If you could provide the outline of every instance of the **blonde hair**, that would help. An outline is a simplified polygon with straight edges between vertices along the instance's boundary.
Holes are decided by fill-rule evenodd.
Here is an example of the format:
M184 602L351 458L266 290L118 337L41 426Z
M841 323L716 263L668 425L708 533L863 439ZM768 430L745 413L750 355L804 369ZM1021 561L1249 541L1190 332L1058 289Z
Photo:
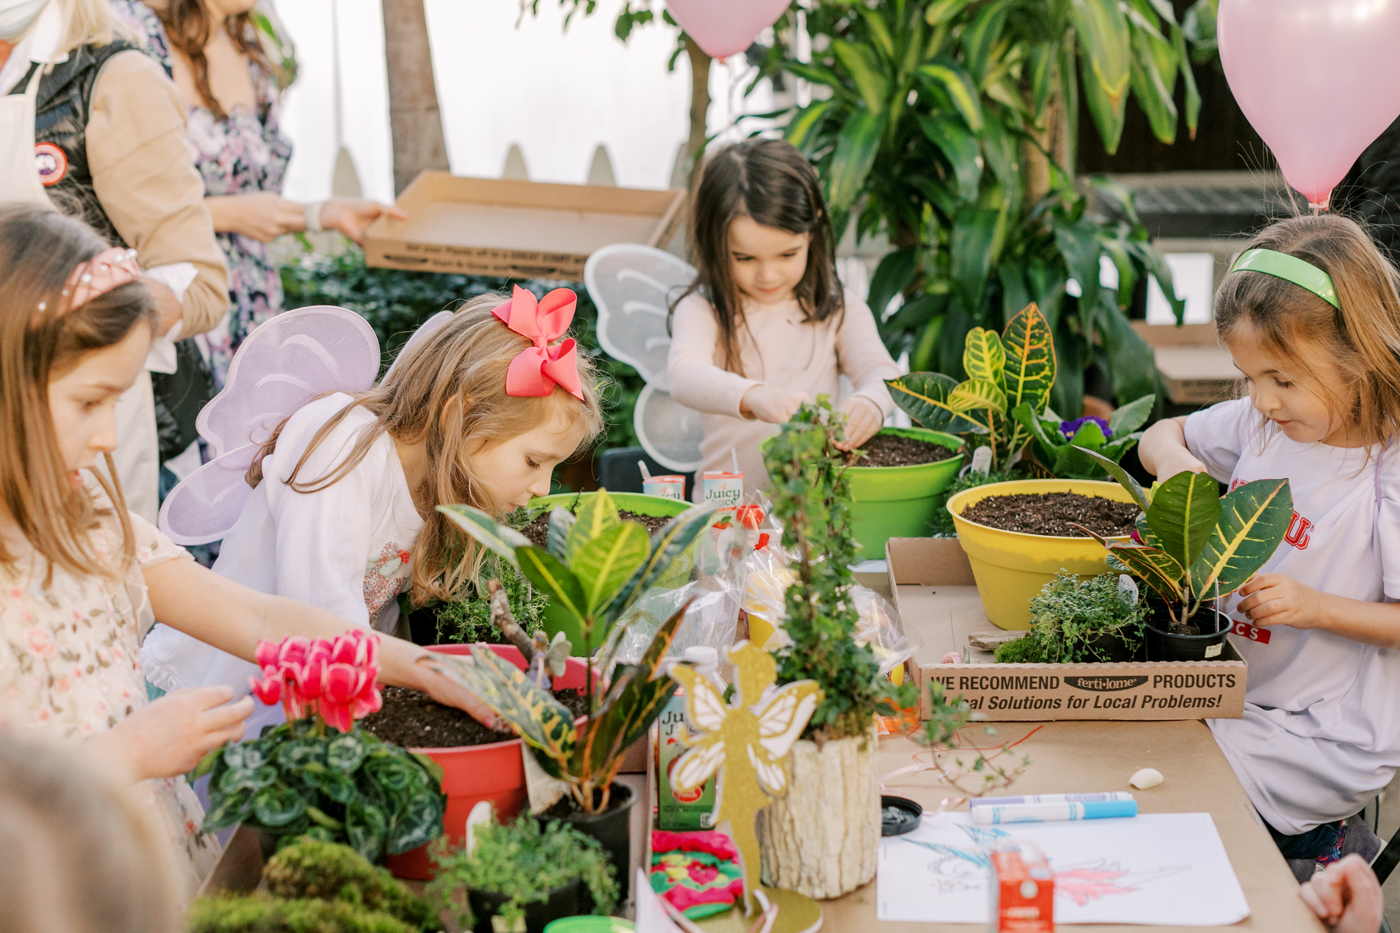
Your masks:
M180 927L180 893L168 843L151 810L134 797L132 785L121 785L103 774L78 751L54 745L41 745L0 731L0 929L10 933L174 933Z
M0 204L0 343L0 492L6 509L31 547L50 563L78 576L97 575L118 580L126 571L134 554L134 539L111 457L107 457L110 482L94 471L113 504L124 540L116 561L100 560L91 533L101 515L88 492L71 486L48 404L48 383L71 369L83 354L119 343L139 321L152 322L155 306L141 282L126 284L63 314L62 290L75 267L108 247L98 234L81 222L46 208L25 204ZM17 561L0 539L0 568Z
M560 387L545 397L511 397L505 393L506 373L511 362L531 341L509 329L491 313L507 296L489 292L469 300L444 324L403 356L391 378L360 394L317 431L288 477L287 486L300 494L321 491L341 479L357 466L377 439L386 432L398 443L424 444L431 472L416 498L434 505L464 503L498 515L507 505L494 500L471 465L471 451L481 445L503 442L561 417L585 429L584 447L602 430L601 398L594 368L582 354L577 359L585 400L580 401ZM473 582L479 560L474 543L436 509L429 516L413 550L412 603L460 598L466 584ZM362 432L347 456L334 468L315 480L298 480L299 473L322 442L355 407L362 407L375 416L375 424ZM262 458L273 451L286 420L282 421L248 471L248 483L255 487L262 479Z
M1323 398L1335 423L1355 427L1364 446L1384 445L1400 433L1400 274L1382 255L1367 232L1354 221L1331 213L1290 218L1272 225L1251 240L1245 249L1265 248L1292 255L1326 272L1333 281L1340 309L1290 281L1255 271L1229 273L1215 296L1215 322L1220 338L1227 343L1243 321L1249 323L1266 353L1297 365L1306 386ZM1313 360L1329 359L1342 373L1342 385L1330 385L1319 376Z
M49 0L62 6L66 25L58 54L67 54L85 45L104 46L119 38L135 43L140 42L133 30L115 14L110 0Z

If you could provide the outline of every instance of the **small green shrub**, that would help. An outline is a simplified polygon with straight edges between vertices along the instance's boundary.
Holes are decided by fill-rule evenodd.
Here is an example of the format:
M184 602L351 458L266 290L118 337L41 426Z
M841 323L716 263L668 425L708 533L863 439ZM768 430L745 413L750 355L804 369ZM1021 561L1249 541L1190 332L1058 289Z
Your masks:
M609 916L617 902L618 887L609 858L597 841L556 820L545 826L526 813L510 824L489 824L475 830L475 846L471 853L443 842L435 846L433 857L438 869L435 880L428 885L426 892L438 911L449 910L465 928L473 922L464 892L474 890L499 894L508 897L498 915L509 922L524 915L525 904L547 901L551 890L575 880L583 881L592 897L595 914Z
M344 902L313 899L281 900L258 894L238 897L202 897L192 903L186 917L189 933L417 933L418 928L387 913L373 911Z
M1045 663L1049 660L1043 647L1032 634L1006 643L997 647L994 653L995 661L999 663Z
M499 579L506 593L513 617L526 632L531 634L542 627L544 611L549 604L548 598L532 587L518 569L491 553L484 561L478 584L472 584L472 596L453 602L440 604L436 610L437 642L444 644L502 643L506 639L491 619L489 599L484 580Z
M1009 473L997 472L984 473L970 470L966 474L957 478L944 490L937 495L934 514L930 522L932 535L951 537L956 536L956 529L952 515L947 511L947 503L953 496L962 491L984 485L1022 478Z
M1118 575L1109 573L1083 580L1074 574L1062 571L1028 602L1033 619L1030 636L1002 646L996 653L997 662L1032 661L1055 663L1102 662L1112 660L1106 649L1092 643L1103 635L1118 637L1130 653L1135 653L1142 644L1147 607L1142 600L1131 601L1131 595L1120 590Z
M264 872L269 892L276 898L288 900L313 899L336 901L391 915L415 927L424 925L429 918L427 904L381 867L374 866L350 847L312 839L304 839L280 850L268 862Z

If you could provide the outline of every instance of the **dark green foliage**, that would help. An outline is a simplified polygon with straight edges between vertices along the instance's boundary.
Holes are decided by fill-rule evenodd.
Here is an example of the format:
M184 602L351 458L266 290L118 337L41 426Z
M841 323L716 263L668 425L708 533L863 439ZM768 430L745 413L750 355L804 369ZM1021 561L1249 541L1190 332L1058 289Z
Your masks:
M456 602L440 604L436 610L437 640L441 644L503 643L505 637L491 621L489 599L484 584L480 587L473 586L472 595ZM485 558L479 580L499 579L506 592L513 617L528 634L542 627L543 612L548 605L548 598L532 587L519 570L492 554Z
M1134 653L1142 643L1147 610L1144 601L1130 602L1132 596L1119 590L1118 574L1103 574L1084 581L1074 574L1062 571L1029 602L1032 618L1032 631L1026 640L1033 643L1018 651L1027 656L1017 659L1060 663L1099 662L1111 660L1106 648L1092 644L1098 636L1106 635L1121 639L1127 652ZM1010 660L997 651L997 661Z
M499 915L509 920L524 914L524 904L546 901L551 890L575 880L583 881L592 897L595 915L609 915L617 903L618 887L611 864L600 843L565 824L554 821L545 826L526 813L511 823L486 825L475 829L475 849L468 855L463 848L439 842L433 854L438 873L426 892L438 911L451 911L466 928L473 921L463 893L467 890L490 892L508 897Z
M345 734L329 729L315 716L265 729L260 739L225 746L208 754L191 775L191 780L209 773L210 806L202 828L208 833L245 823L278 838L279 849L306 835L328 842L347 843L371 862L419 847L440 835L445 807L440 768L430 760L383 741L357 727Z
M644 383L636 371L601 352L596 336L597 310L581 283L403 271L366 267L362 250L352 246L339 256L308 255L281 268L286 309L322 304L341 306L361 314L376 332L385 354L383 368L387 367L412 332L431 315L488 291L509 292L510 286L519 285L540 297L555 287L569 287L578 294L578 305L570 335L578 341L581 353L589 354L604 379L603 393L607 406L607 435L600 440L603 449L637 445L631 414Z
M387 913L371 911L345 902L310 899L281 900L256 894L240 897L202 897L192 903L187 915L188 933L416 933L418 928Z
M767 448L764 461L773 483L771 494L775 516L784 524L783 544L797 551L796 580L785 594L787 621L784 627L795 643L778 654L778 685L809 679L816 681L825 692L803 735L837 738L864 735L878 710L911 706L916 696L912 686L898 691L879 675L878 664L870 648L853 642L858 616L849 592L856 582L848 566L854 561L855 547L851 530L850 499L843 455L833 445L844 436L844 418L833 410L827 396L819 396L815 404L804 405Z
M993 483L1003 482L1024 477L1017 476L1010 473L994 472L982 473L977 471L969 470L966 474L956 479L944 490L937 495L935 511L930 522L930 527L933 535L952 537L956 535L956 528L952 517L946 507L949 500L959 492L972 488Z
M426 923L430 917L426 903L381 867L376 867L350 847L308 838L304 838L281 849L268 862L264 870L268 891L275 897L288 900L316 899L342 902L371 911L387 913L416 928Z
M1045 663L1049 660L1043 648L1033 635L1029 635L1003 644L997 647L994 653L995 661L999 663Z

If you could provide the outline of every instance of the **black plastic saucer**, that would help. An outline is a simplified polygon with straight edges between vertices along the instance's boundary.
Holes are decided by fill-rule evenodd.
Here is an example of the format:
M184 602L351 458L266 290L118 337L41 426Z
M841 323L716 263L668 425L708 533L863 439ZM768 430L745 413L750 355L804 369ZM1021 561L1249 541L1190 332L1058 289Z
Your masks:
M919 825L923 808L913 800L897 796L883 795L881 799L882 813L882 836L896 836L910 832Z

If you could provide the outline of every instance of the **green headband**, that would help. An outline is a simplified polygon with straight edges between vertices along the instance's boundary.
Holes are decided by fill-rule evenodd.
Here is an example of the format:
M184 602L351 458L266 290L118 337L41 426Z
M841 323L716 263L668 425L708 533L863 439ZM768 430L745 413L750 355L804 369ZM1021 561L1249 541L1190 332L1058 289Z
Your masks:
M1267 249L1251 249L1242 253L1231 267L1230 272L1253 271L1277 277L1293 283L1315 294L1339 310L1340 306L1332 280L1326 272L1306 261L1285 253Z

